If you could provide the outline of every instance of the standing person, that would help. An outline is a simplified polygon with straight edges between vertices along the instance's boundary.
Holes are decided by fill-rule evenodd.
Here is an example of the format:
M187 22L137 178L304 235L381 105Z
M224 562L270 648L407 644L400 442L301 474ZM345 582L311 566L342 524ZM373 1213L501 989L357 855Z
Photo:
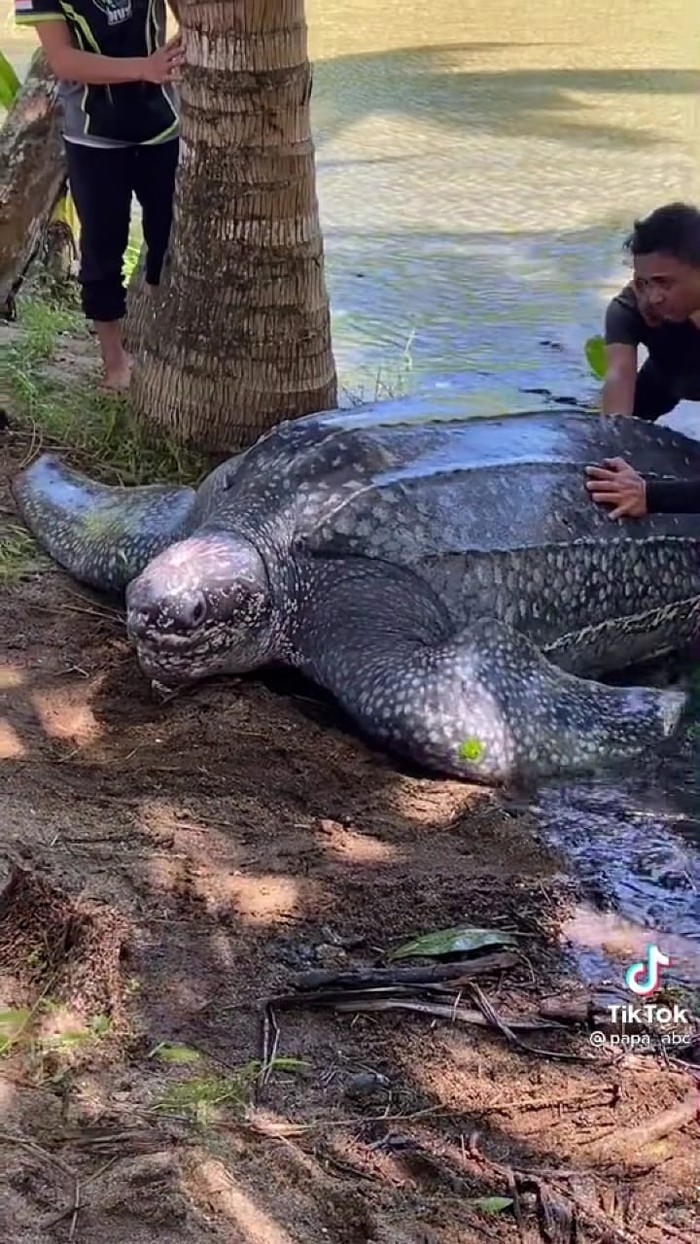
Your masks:
M624 245L633 260L633 280L608 303L605 319L607 372L602 395L602 413L632 415L652 421L671 411L681 399L700 400L700 210L683 202L660 206L643 220L637 220ZM650 355L638 371L638 346L643 343Z
M128 388L131 363L122 343L122 322L127 307L122 268L128 241L133 193L141 205L146 254L146 289L157 286L169 240L176 170L179 156L179 111L173 83L183 56L179 34L166 43L166 0L14 0L16 23L34 24L48 63L59 81L64 110L63 133L70 189L80 224L80 282L84 315L94 322L104 365L104 387L112 391ZM178 19L178 5L169 0L174 16Z

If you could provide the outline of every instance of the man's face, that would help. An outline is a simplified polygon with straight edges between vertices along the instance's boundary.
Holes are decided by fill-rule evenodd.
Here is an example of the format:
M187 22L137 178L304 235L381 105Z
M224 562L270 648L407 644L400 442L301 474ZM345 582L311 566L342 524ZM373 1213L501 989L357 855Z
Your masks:
M648 311L652 319L660 318L677 322L685 320L695 313L700 312L700 267L694 267L675 258L661 253L635 256L634 265L634 287L643 312Z

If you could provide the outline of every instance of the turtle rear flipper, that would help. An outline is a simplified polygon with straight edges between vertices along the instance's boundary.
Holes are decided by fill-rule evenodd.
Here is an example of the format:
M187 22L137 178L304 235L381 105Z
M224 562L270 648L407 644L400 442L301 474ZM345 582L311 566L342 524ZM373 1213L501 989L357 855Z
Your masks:
M153 485L126 487L110 486L97 482L68 467L51 454L39 457L13 481L12 492L21 517L42 548L75 579L101 591L122 594L128 583L140 573L154 556L187 533L196 495L193 489L183 486Z

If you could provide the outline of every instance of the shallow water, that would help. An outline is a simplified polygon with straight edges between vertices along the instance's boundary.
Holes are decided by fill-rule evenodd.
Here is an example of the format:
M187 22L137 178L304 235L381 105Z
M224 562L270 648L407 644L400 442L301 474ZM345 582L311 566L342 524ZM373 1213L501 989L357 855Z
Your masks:
M573 400L588 402L596 395L581 353L587 336L600 330L605 301L626 277L620 245L635 216L675 197L698 198L695 150L698 105L697 26L692 0L591 0L584 6L565 0L490 0L488 5L457 4L452 0L307 0L310 51L315 63L312 107L335 352L346 400L429 390L438 406L467 391L475 415ZM571 867L618 916L600 920L582 913L571 938L593 944L585 964L594 976L606 968L597 951L603 941L625 961L647 939L638 922L656 926L662 950L674 936L682 976L700 977L700 751L685 743L670 762L614 779L551 785L537 797L543 834L561 846ZM1 45L21 71L34 44L32 34L12 30L8 0L0 0Z
M655 941L672 960L667 977L688 984L700 980L700 750L696 742L686 736L662 764L633 768L625 775L612 775L571 782L553 782L540 791L537 799L538 819L547 840L557 842L573 875L581 880L596 914L581 907L569 932L584 971L593 979L610 974L610 959L625 967L643 955L646 944Z

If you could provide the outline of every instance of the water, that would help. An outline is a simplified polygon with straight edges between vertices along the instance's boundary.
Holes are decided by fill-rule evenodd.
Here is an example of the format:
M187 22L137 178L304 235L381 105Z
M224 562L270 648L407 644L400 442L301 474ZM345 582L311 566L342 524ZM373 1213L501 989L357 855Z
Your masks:
M481 5L445 0L307 0L310 52L315 65L312 112L336 359L345 399L431 390L437 405L468 391L475 415L595 395L581 355L586 337L599 330L607 297L626 279L620 246L635 217L674 197L699 199L696 151L698 97L697 24L692 0L591 0L583 6L564 0L493 0ZM571 932L575 941L592 945L585 965L594 974L604 970L601 940L624 961L647 939L641 921L657 928L661 946L673 944L684 976L700 976L699 875L700 757L687 743L670 764L615 780L552 784L537 797L543 832L561 846L572 868L611 911L605 918L582 912ZM7 0L0 0L3 48L21 72L35 44L33 33L13 31Z

